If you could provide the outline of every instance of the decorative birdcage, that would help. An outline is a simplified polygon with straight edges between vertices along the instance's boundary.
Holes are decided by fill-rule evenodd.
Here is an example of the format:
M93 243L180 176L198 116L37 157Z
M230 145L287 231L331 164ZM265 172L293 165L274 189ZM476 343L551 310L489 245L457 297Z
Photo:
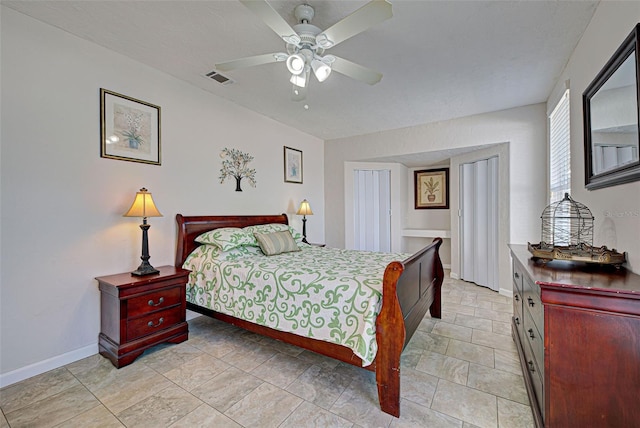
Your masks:
M582 244L591 247L593 243L593 230L594 218L589 208L585 205L575 201L566 192L563 199L547 206L542 213L541 218L542 222L541 231L541 246L552 249L554 246L571 247L579 248Z
M600 247L593 247L593 239L594 217L587 206L572 199L566 192L564 198L547 206L541 216L541 242L537 244L528 244L529 250L535 258L546 260L563 260L605 264L612 264L618 267L625 262L626 256L604 246Z

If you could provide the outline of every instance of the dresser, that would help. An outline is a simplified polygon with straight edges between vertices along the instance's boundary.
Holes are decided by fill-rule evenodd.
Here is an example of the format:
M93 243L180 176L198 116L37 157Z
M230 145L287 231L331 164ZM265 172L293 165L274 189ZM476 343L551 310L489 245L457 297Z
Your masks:
M131 363L147 349L162 342L179 343L188 339L188 325L186 321L186 284L189 271L171 266L163 266L158 268L161 273L143 276L132 276L129 272L96 278L101 292L101 332L99 336L99 352L119 368Z
M513 264L513 306L512 333L517 346L536 426L557 427L640 427L640 276L624 269L560 261L533 261L525 245L510 245Z

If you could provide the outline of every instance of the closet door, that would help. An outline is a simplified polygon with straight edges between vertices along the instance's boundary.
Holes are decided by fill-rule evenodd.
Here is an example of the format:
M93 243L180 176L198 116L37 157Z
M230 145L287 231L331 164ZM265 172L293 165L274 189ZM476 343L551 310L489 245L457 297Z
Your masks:
M461 279L497 290L499 289L498 262L498 157L487 159L461 165L461 234Z
M390 252L391 242L390 230L391 226L390 219L390 170L354 170L354 249L381 252Z

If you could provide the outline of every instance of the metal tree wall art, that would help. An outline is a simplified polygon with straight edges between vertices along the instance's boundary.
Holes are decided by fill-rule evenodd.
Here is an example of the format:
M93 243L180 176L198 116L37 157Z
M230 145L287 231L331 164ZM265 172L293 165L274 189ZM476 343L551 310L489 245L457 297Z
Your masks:
M219 178L222 185L228 177L234 177L236 181L236 191L242 191L241 186L241 182L242 178L246 178L252 187L256 187L256 180L255 178L256 170L247 166L254 158L249 154L236 149L223 148L219 156L223 159Z

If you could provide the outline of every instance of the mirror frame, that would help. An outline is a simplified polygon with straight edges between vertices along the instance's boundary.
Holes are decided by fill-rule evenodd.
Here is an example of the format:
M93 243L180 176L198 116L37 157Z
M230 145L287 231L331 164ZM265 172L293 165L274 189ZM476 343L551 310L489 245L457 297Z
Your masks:
M640 45L640 23L635 26L633 30L595 78L583 92L583 112L585 167L585 188L591 190L603 188L640 180L640 160L599 174L593 174L592 154L591 115L590 103L591 99L598 91L618 69L628 57L633 56L636 62L636 100L638 108L638 124L640 136L640 55L638 49ZM638 142L640 147L640 137Z

